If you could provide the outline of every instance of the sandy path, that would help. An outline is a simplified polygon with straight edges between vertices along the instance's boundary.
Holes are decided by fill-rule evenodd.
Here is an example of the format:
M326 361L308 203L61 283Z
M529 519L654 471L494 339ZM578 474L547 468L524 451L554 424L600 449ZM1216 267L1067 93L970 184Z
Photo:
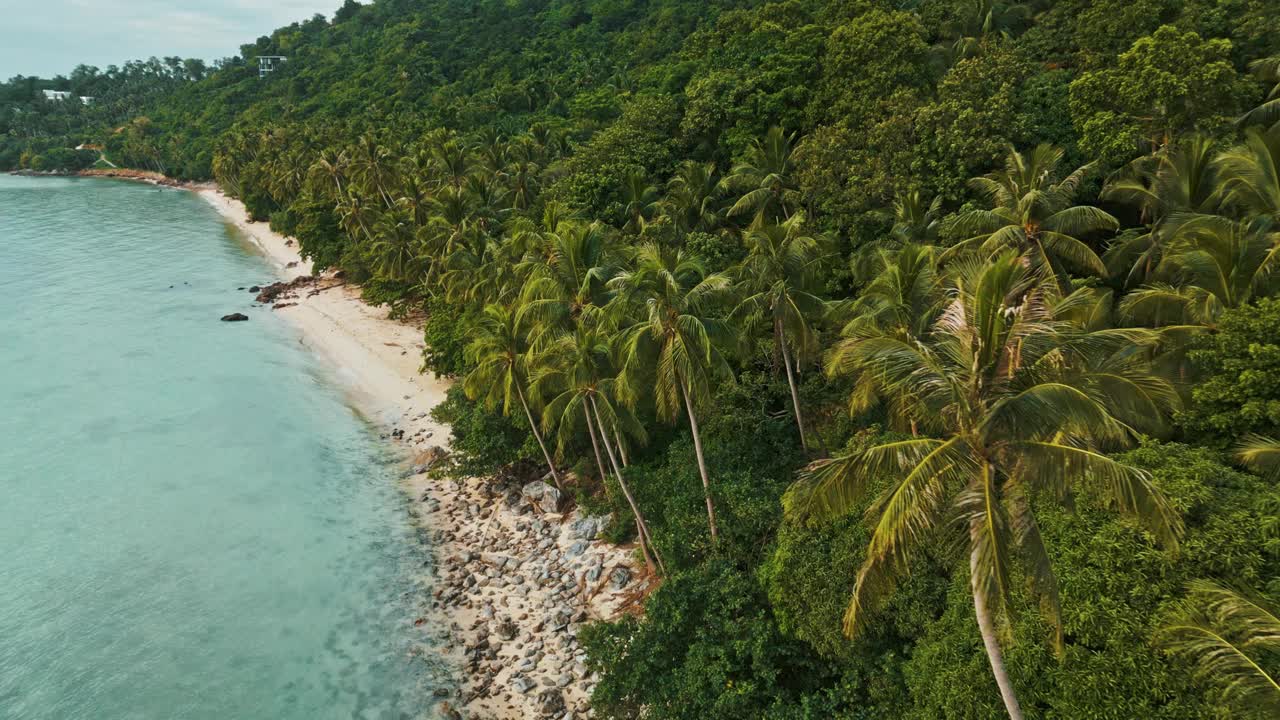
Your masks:
M381 427L404 433L399 443L411 458L404 482L413 504L410 511L423 529L436 560L423 582L430 596L424 598L424 637L452 670L455 686L433 710L437 717L466 718L588 717L587 701L594 683L575 635L584 622L612 617L647 586L648 579L638 577L631 548L610 545L594 539L602 519L584 520L575 512L567 516L533 504L521 490L534 477L435 481L421 469L430 456L448 448L448 428L431 420L429 410L445 398L448 382L419 373L423 343L419 327L389 319L387 309L365 305L356 288L327 279L281 299L275 311L299 328L300 341L329 362L356 407ZM285 281L312 273L310 263L301 259L294 242L249 219L243 205L210 186L194 189L255 245Z

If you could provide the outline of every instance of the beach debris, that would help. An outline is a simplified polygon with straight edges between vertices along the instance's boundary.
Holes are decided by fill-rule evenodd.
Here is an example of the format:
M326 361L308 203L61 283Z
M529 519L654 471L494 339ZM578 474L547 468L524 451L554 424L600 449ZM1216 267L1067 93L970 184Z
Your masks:
M249 319L246 315L237 312L237 313L228 314L221 317L221 321L226 322L237 322L246 321Z

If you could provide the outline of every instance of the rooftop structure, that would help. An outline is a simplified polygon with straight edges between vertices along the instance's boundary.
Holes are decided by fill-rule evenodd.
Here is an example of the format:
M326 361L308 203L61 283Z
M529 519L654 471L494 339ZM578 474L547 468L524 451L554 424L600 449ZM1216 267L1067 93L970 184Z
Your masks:
M264 78L269 74L273 72L282 64L287 60L287 56L270 56L264 55L257 58L259 65L259 77Z

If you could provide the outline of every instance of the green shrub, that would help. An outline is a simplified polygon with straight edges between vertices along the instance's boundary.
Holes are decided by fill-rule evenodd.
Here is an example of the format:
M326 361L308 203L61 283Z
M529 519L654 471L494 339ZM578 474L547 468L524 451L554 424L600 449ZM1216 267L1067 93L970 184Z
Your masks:
M1280 353L1280 299L1265 299L1224 313L1215 331L1200 338L1188 356L1200 376L1191 393L1191 402L1178 419L1189 438L1221 446L1232 444L1248 433L1280 434Z

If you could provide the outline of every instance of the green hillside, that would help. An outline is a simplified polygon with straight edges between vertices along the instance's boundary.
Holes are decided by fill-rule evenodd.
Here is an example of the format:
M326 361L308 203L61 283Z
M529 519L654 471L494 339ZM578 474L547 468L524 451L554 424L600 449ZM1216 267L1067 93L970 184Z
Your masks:
M1264 718L1280 714L1280 488L1280 97L1280 3L1276 0L852 1L741 2L350 0L335 14L284 27L209 70L173 64L135 83L103 82L119 99L76 109L36 97L50 81L18 78L0 87L0 166L56 170L85 162L64 148L97 139L115 163L218 182L317 262L361 284L368 299L424 321L426 370L460 378L438 416L452 425L462 471L480 473L521 461L547 466L588 511L612 511L611 540L633 542L662 582L637 616L594 626L587 638L600 718ZM259 55L288 56L279 70L259 78Z

